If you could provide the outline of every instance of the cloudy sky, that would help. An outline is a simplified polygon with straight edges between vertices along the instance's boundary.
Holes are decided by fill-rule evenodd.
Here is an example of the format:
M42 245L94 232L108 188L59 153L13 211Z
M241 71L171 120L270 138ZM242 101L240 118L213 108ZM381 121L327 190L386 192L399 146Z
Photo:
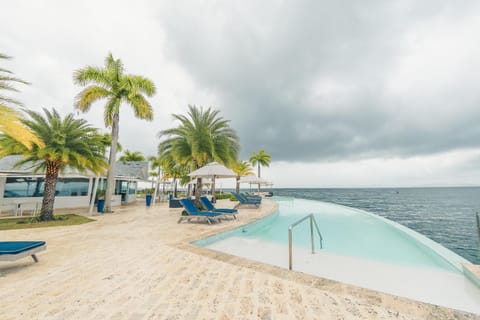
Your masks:
M241 157L246 160L253 151L263 148L272 155L272 163L261 175L274 181L276 187L440 186L480 185L480 1L444 1L438 0L406 1L268 1L35 1L2 2L0 52L15 57L2 65L33 84L14 96L33 109L55 107L65 114L73 111L74 96L82 89L72 83L72 71L87 65L101 65L109 51L122 60L128 73L144 75L155 82L158 92L151 102L155 110L155 120L150 123L135 119L128 106L124 106L120 116L120 141L125 148L153 156L158 143L157 132L175 126L171 113L186 113L188 103L218 109L240 136L242 149ZM99 103L87 114L78 114L103 130L103 104Z

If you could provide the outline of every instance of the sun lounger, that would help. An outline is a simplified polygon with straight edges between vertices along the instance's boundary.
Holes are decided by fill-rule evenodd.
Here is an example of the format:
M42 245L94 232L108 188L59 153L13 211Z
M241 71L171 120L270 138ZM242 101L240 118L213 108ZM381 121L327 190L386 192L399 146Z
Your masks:
M239 197L246 201L251 202L259 203L259 205L262 201L262 198L260 197L252 197L246 196L243 194L237 194L238 196Z
M220 222L219 218L222 214L217 212L207 211L201 211L196 208L193 202L189 199L181 199L180 202L188 214L189 215L183 216L181 216L177 223L179 223L185 220L189 221L193 218L201 219L205 220L210 224L213 222Z
M255 199L248 199L234 192L231 193L235 196L234 197L240 202L233 208L237 208L241 206L254 206L258 209L261 203L261 200L259 201Z
M246 193L241 193L240 195L249 200L256 201L254 200L261 202L262 199L263 198L257 195L253 195Z
M236 215L239 211L236 209L220 208L216 208L208 198L204 196L202 196L201 198L200 196L200 201L203 207L208 211L221 213L223 216L228 217L232 217L236 220Z
M31 256L35 262L38 262L38 258L36 257L36 253L46 249L46 243L43 241L0 241L0 261L13 261L27 256Z

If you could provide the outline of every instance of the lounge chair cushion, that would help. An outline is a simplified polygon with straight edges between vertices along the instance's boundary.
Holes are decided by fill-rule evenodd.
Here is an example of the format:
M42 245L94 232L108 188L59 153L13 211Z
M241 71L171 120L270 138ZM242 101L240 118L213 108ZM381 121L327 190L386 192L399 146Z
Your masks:
M13 255L21 253L35 248L40 247L45 245L45 241L8 241L4 242L0 241L0 255Z
M221 208L216 208L207 197L202 196L201 198L200 196L200 201L203 206L206 210L215 212L231 214L235 214L239 211L237 209Z

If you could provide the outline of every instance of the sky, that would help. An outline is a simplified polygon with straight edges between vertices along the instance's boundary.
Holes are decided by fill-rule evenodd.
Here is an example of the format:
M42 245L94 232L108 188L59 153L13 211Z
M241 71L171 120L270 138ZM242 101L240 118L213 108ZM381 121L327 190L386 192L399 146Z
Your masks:
M275 187L372 187L461 186L480 185L480 2L475 0L373 1L284 1L276 0L254 1L82 1L33 0L2 2L0 51L15 58L1 64L21 78L30 82L31 86L18 86L20 93L13 95L31 109L55 108L63 114L74 112L105 132L102 102L96 103L86 115L74 110L73 102L81 87L74 85L72 75L75 70L90 65L101 66L109 52L122 60L127 73L143 75L156 83L157 94L150 99L155 115L152 122L136 119L128 105L122 106L120 117L120 142L124 148L150 155L156 154L160 131L177 125L171 114L185 114L189 104L219 110L240 136L241 159L247 160L255 150L265 149L273 158L270 167L262 169L262 177L272 181Z

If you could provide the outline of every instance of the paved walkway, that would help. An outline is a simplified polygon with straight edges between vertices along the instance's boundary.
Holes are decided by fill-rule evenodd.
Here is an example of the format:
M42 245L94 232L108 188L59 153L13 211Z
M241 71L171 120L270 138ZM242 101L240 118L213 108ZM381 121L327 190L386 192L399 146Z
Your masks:
M217 225L186 223L176 224L181 210L167 208L165 204L150 208L139 206L124 207L113 214L94 217L97 221L85 225L24 230L0 231L0 240L46 240L48 249L38 254L40 262L36 264L28 258L12 262L0 262L0 319L250 319L480 319L474 315L420 303L282 269L190 245L189 241L252 221L273 211L276 204L266 201L261 210L242 208L237 221L225 221ZM231 206L231 202L223 201L217 206Z

